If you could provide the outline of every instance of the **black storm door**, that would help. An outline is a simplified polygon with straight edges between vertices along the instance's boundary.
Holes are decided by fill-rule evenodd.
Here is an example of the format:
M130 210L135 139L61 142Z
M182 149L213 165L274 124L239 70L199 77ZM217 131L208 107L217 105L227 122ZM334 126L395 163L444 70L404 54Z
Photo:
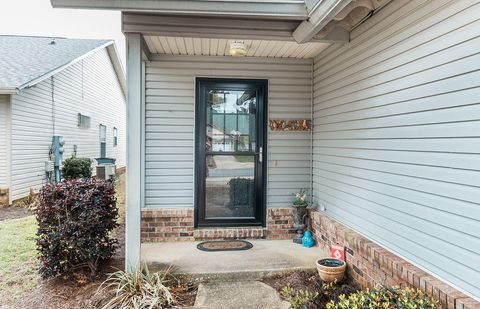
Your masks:
M265 182L266 134L267 80L262 80L196 78L196 141L195 182L196 215L195 220L196 226L230 226L265 225L265 198L264 194Z

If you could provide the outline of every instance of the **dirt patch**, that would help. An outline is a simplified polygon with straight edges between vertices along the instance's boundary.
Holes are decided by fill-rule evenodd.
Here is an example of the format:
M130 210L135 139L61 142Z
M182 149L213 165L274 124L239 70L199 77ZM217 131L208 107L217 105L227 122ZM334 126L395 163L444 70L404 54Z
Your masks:
M326 304L332 300L336 302L339 296L343 294L348 295L356 291L361 289L359 285L354 282L351 278L346 277L341 281L335 284L327 285L320 279L317 273L302 271L298 271L290 273L272 276L263 278L261 281L273 287L280 293L283 289L288 286L295 290L302 290L314 293L317 291L318 295L311 304L307 304L305 308L317 309L326 308Z
M0 221L12 219L16 219L26 217L34 214L32 210L22 207L15 207L11 206L13 207L0 208Z

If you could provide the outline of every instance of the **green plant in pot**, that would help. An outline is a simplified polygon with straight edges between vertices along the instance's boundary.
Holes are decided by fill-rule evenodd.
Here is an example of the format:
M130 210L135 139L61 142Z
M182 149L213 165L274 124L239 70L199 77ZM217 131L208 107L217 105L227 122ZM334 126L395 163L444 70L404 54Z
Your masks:
M300 191L294 194L294 198L292 208L293 206L293 211L294 227L297 231L297 234L293 240L294 243L302 244L302 238L306 224L308 213L307 209L308 205L306 198L307 198L307 194L306 190L302 189Z

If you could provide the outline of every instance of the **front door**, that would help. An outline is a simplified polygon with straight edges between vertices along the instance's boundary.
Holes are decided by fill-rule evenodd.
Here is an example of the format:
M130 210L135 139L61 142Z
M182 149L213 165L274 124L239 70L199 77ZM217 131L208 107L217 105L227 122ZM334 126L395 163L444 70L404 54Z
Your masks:
M266 148L265 142L266 134L267 80L259 80L197 78L196 85L196 160L195 164L196 176L195 196L196 200L196 215L195 220L196 226L232 226L265 225L265 214L264 183Z

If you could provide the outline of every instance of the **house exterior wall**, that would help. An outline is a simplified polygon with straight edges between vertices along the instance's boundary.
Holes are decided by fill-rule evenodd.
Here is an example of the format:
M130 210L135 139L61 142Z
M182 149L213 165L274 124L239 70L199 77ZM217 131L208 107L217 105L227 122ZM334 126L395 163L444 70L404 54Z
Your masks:
M10 95L0 95L0 188L4 188L8 186L8 163L7 158L9 150L9 125Z
M193 56L173 56L161 55L146 63L145 146L145 207L150 209L161 208L194 208L194 127L195 77L223 77L268 79L269 83L268 105L269 118L290 118L311 119L312 60L308 60ZM285 207L291 205L292 193L300 189L310 187L311 157L310 132L269 132L267 140L268 145L267 198L267 207Z
M342 46L332 46L315 58L314 81L314 126L313 185L315 202L326 208L326 214L424 269L469 293L480 297L480 161L480 140L478 136L480 113L480 58L479 54L480 38L479 1L393 1L351 33L351 42Z
M46 183L45 168L45 162L49 157L49 151L53 135L64 136L65 144L64 160L74 154L74 145L77 145L77 156L82 157L96 158L100 156L99 125L103 124L107 126L107 157L117 158L117 167L125 167L125 98L106 49L103 49L31 88L23 90L18 94L12 96L12 182L11 195L14 200L28 195L30 188L37 190ZM78 112L91 117L91 128L81 128L77 127L78 119ZM118 128L118 146L113 148L113 127Z

